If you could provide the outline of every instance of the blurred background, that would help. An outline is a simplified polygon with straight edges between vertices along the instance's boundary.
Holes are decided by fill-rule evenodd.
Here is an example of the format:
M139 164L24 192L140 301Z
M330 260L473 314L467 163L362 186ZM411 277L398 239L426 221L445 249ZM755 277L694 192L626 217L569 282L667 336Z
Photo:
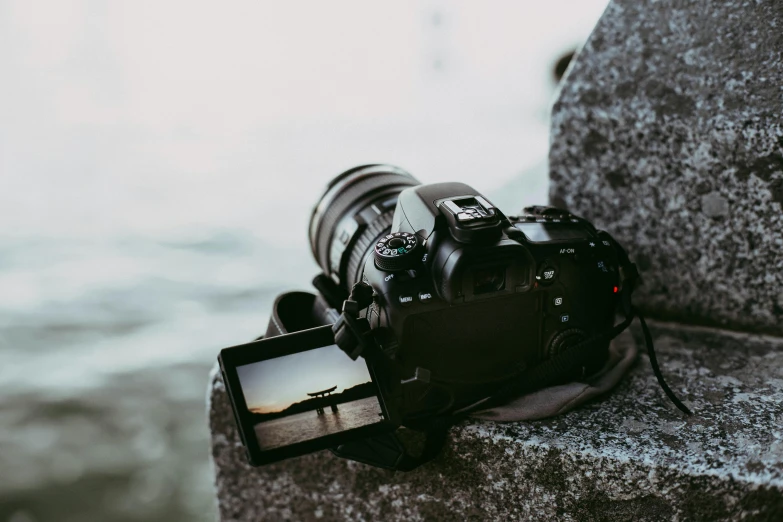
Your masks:
M221 347L242 343L264 332L274 295L288 289L308 289L317 269L306 239L310 210L329 179L349 167L370 162L391 162L409 170L423 182L452 180L470 183L509 213L547 200L548 110L555 94L555 63L584 42L607 0L471 1L202 2L162 0L133 2L0 0L0 471L0 522L73 521L207 521L215 518L205 401L208 374Z

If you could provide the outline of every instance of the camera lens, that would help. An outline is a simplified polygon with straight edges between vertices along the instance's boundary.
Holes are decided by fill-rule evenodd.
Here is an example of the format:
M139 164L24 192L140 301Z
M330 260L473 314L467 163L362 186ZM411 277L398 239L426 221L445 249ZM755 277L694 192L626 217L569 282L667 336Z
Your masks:
M346 291L350 290L354 283L360 280L365 260L380 237L389 233L398 196L402 190L420 184L411 174L395 166L378 164L357 167L341 174L331 181L315 207L310 221L309 234L312 251L320 267Z

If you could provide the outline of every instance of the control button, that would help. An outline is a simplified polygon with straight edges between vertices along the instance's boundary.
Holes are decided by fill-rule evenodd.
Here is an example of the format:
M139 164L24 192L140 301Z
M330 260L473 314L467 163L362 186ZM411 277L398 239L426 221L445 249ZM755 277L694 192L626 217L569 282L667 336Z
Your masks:
M559 307L563 305L564 303L564 299L562 296L558 296L553 298L553 304L555 307Z
M413 302L413 296L407 295L402 295L399 297L399 301L401 305L406 306L411 305Z
M578 329L567 329L555 335L547 349L547 354L550 358L565 349L578 344L584 341L588 338L586 332Z
M540 284L546 285L550 284L556 280L557 274L557 270L555 266L549 263L544 263L539 269L536 279Z
M422 303L427 303L431 301L433 297L431 293L429 292L420 292L418 296L419 301Z
M561 315L560 318L561 323L567 323L569 320L569 315L565 314L566 315Z

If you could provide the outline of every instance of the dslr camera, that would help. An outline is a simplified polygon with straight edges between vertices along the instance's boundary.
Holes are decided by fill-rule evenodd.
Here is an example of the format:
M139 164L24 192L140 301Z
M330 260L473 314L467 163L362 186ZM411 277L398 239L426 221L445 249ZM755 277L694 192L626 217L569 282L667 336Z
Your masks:
M521 393L566 382L594 373L606 363L609 341L631 321L630 292L637 274L622 248L607 233L563 209L546 206L527 207L519 214L507 215L474 188L458 182L422 184L401 168L381 164L356 167L333 179L313 210L309 227L311 251L323 271L313 282L319 293L293 292L278 297L266 336L256 342L223 350L219 359L243 439L252 463L262 464L327 447L338 455L383 467L410 469L432 458L444 440L445 429L461 415L496 404ZM425 435L423 441L399 435L399 426ZM616 312L625 312L626 322L614 327Z

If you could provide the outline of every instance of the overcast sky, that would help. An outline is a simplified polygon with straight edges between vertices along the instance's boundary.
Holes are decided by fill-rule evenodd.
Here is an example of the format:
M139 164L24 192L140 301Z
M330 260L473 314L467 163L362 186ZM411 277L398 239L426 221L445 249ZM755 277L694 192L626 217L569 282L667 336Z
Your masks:
M317 392L336 386L335 393L339 393L346 389L372 380L363 359L353 361L335 345L325 347L238 367L237 370L248 409L260 412L272 412L284 409L293 403L308 399L307 393Z
M360 163L386 161L408 168L423 181L475 181L486 192L545 160L548 140L547 112L553 94L552 67L559 56L584 41L607 0L491 2L425 0L389 2L350 0L330 2L212 2L197 0L110 2L83 0L45 3L25 0L0 1L0 172L0 205L6 210L0 232L11 234L39 231L115 235L119 229L158 234L182 226L244 224L278 240L299 244L301 236L263 225L264 217L283 211L297 233L305 228L309 208L331 176ZM524 203L546 202L546 181L542 176L518 197ZM249 195L264 196L264 206Z
M40 369L56 387L81 386L132 369L178 361L213 361L217 348L255 337L258 317L240 320L206 310L201 293L184 291L208 285L227 291L264 287L307 288L318 269L306 242L309 216L327 181L344 169L367 162L390 162L408 169L422 182L459 181L471 184L507 213L547 201L548 109L556 91L551 71L557 58L584 42L607 0L496 1L438 0L287 2L172 0L70 0L66 1L0 0L0 241L3 247L0 275L0 316L41 313L44 306L76 318L86 295L118 305L101 307L101 312L124 314L129 300L104 297L107 291L178 284L186 298L176 308L177 327L168 318L131 336L75 343L67 350L48 351L40 360L10 341L0 369L0 383L37 387L25 376ZM206 244L235 236L264 249L223 256L159 247L172 244ZM93 320L97 314L89 306L78 324ZM267 313L268 304L260 301L258 313Z

